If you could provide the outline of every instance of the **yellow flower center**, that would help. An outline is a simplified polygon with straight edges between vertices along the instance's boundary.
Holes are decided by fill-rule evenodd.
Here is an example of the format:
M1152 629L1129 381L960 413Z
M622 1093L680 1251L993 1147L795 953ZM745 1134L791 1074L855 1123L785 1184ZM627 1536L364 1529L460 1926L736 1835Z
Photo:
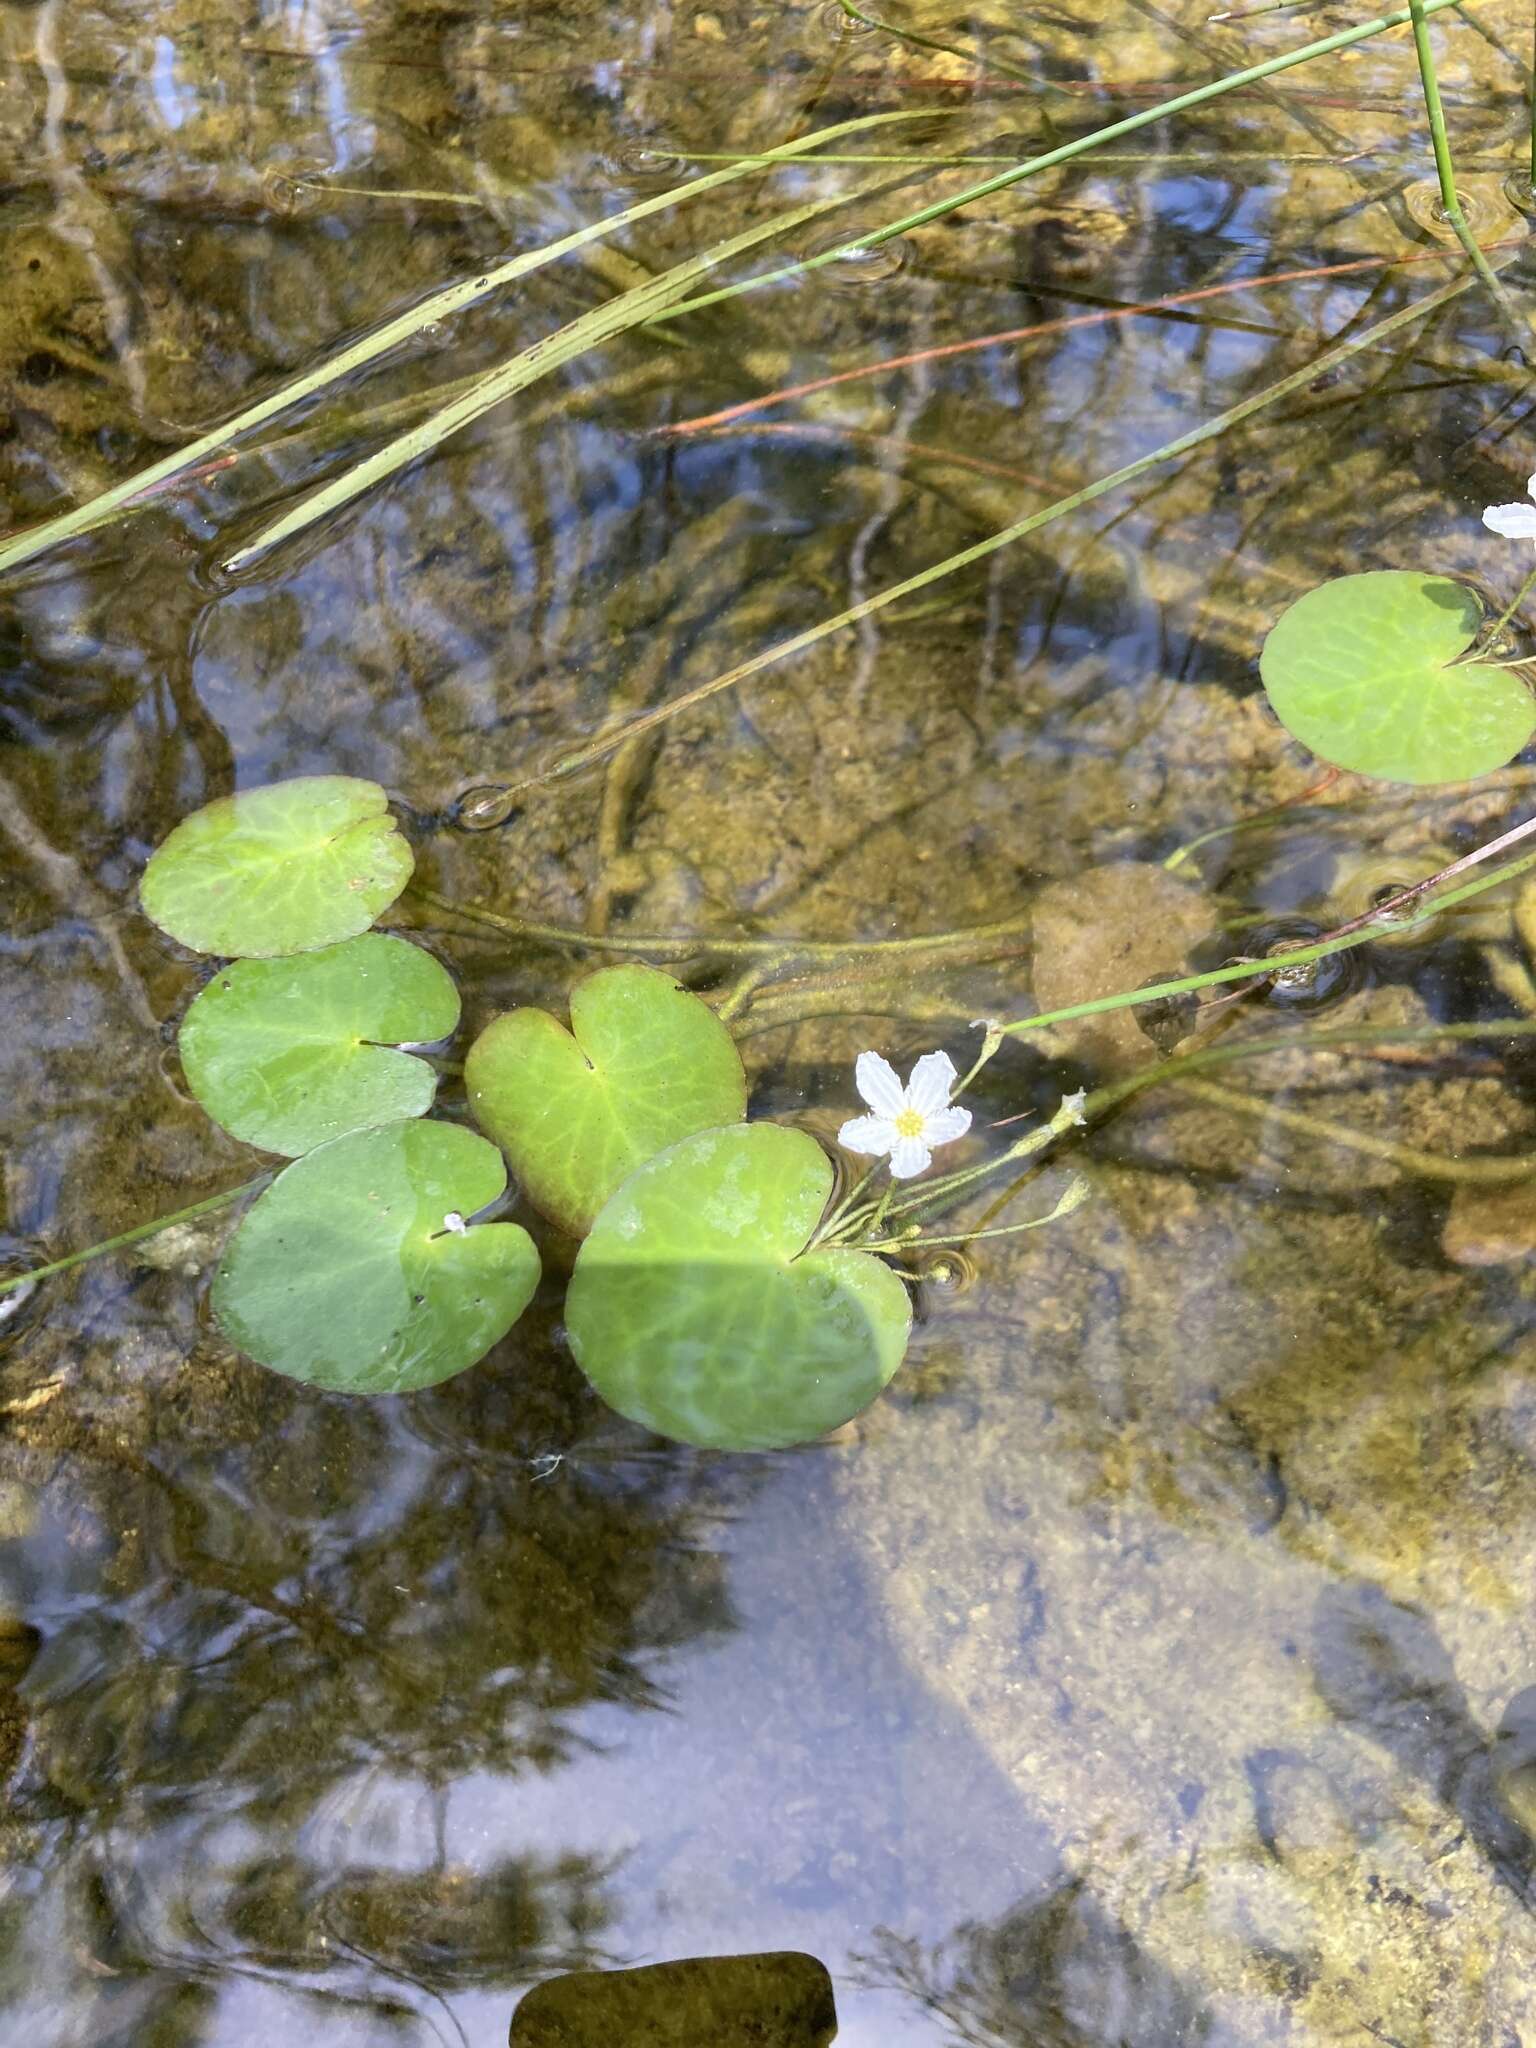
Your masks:
M894 1129L900 1138L919 1139L924 1135L925 1120L922 1114L914 1109L908 1108L900 1112L893 1120Z

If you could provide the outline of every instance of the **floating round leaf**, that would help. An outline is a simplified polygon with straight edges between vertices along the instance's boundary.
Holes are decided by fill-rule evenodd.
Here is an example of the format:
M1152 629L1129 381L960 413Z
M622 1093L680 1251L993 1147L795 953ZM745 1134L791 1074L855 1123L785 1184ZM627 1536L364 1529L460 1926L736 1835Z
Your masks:
M660 1434L711 1448L760 1451L810 1440L850 1419L878 1395L902 1361L911 1322L904 1284L878 1257L844 1248L804 1249L831 1192L832 1169L822 1149L804 1132L759 1122L694 1134L642 1165L604 1206L580 1251L567 1297L566 1318L573 1351L599 1393L618 1411Z
M430 1042L450 1035L458 1021L459 998L451 976L429 953L402 939L373 932L328 948L285 959L240 960L220 970L192 1002L178 1036L182 1065L192 1091L211 1116L235 1137L274 1152L297 1156L351 1130L426 1113L435 1098L436 1074L426 1062L393 1048L400 1043Z
M386 793L375 783L347 777L307 777L288 780L214 801L182 821L150 858L140 887L145 914L172 937L197 951L228 956L271 957L314 950L360 934L399 896L413 872L413 855L388 811Z
M1471 645L1481 624L1481 607L1471 590L1450 579L1403 571L1376 571L1340 577L1309 591L1285 612L1264 642L1261 674L1273 708L1287 730L1322 759L1353 772L1414 784L1468 780L1502 766L1522 750L1536 728L1536 698L1511 670L1478 663L1450 666Z
M577 1235L587 1230L600 1207L634 1169L659 1151L695 1131L734 1122L745 1113L746 1087L741 1060L730 1034L711 1009L664 972L640 964L602 969L577 983L570 997L571 1030L538 1008L517 1009L492 1021L470 1050L464 1073L469 1100L478 1122L505 1150L535 1206Z
M473 1365L515 1322L537 1286L540 1260L524 1229L501 1221L464 1227L463 1220L496 1199L507 1184L504 1163L493 1147L461 1126L409 1120L341 1136L287 1167L249 1210L229 1243L213 1285L213 1308L223 1330L240 1349L271 1368L326 1389L367 1394L396 1393L432 1385Z

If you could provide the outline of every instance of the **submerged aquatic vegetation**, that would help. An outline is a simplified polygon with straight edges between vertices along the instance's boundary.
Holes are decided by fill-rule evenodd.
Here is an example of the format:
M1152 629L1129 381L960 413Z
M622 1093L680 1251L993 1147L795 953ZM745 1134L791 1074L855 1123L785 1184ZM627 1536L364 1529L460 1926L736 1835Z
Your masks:
M538 1009L512 1010L480 1034L465 1069L470 1106L496 1145L431 1116L437 1077L406 1045L445 1040L458 1022L458 992L441 964L403 937L374 933L294 952L403 881L412 860L377 786L337 778L305 778L217 801L179 825L148 865L142 903L177 934L238 945L248 927L265 953L221 968L190 1006L181 1034L184 1066L196 1097L237 1138L292 1157L233 1232L212 1285L214 1313L234 1344L274 1370L340 1392L402 1394L473 1366L516 1322L539 1283L540 1255L521 1225L491 1220L506 1191L505 1152L536 1207L583 1241L566 1309L573 1351L597 1390L625 1415L663 1433L717 1449L769 1449L803 1441L849 1420L889 1382L904 1354L911 1316L903 1281L881 1257L1036 1228L1078 1206L1086 1184L1074 1181L1047 1215L1019 1224L935 1231L935 1221L981 1183L1039 1154L1149 1084L1191 1074L1210 1057L1192 1048L1088 1095L1081 1090L999 1155L900 1192L972 1126L949 1054L937 1049L917 1059L906 1084L878 1052L860 1054L855 1079L870 1112L841 1125L840 1143L890 1167L883 1193L866 1190L876 1166L836 1203L830 1158L807 1133L749 1121L742 1059L720 1015L668 973L637 962L600 969L574 988L570 1029ZM1459 586L1406 576L1342 579L1375 587L1421 631L1431 613L1465 644L1475 629ZM969 1081L1011 1032L1231 979L1275 973L1274 963L1246 962L988 1031ZM1354 943L1398 907L1389 902L1315 945L1284 955L1288 967ZM1435 909L1536 863L1530 853L1434 897ZM1519 841L1521 827L1447 869L1445 879ZM43 1269L50 1272L139 1239L170 1218ZM243 1187L182 1213L203 1214L248 1191ZM1330 617L1340 585L1312 593ZM0 1297L37 1278L0 1282Z

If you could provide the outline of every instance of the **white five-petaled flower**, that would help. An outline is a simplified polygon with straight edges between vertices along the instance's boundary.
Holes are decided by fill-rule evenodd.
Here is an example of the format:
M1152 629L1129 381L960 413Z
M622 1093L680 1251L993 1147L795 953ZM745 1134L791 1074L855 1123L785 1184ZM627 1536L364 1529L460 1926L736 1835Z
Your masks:
M1482 513L1483 523L1493 531L1507 538L1536 540L1536 502L1528 502L1491 506ZM1531 500L1536 501L1536 476L1532 475L1528 485Z
M861 1052L855 1065L858 1092L873 1113L844 1122L838 1134L840 1145L865 1155L889 1155L892 1177L905 1180L923 1172L931 1162L932 1147L957 1140L971 1127L971 1112L949 1105L957 1074L953 1063L943 1051L930 1053L917 1060L905 1089L891 1065L875 1051Z

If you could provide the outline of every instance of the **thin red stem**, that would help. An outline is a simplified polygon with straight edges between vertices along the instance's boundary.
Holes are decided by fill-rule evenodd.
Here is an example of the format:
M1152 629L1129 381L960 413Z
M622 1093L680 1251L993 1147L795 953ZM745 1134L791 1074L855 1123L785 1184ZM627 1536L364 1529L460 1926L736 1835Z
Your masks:
M679 436L716 428L763 409L844 384L925 363L1001 345L1155 313L1226 295L1282 284L1376 270L1393 265L1433 261L1457 255L1455 249L1441 248L1392 256L1369 257L1326 266L1290 270L1208 286L1125 307L1108 308L902 354L791 386L703 415L652 430L655 436ZM1520 237L1491 247L1515 246Z

